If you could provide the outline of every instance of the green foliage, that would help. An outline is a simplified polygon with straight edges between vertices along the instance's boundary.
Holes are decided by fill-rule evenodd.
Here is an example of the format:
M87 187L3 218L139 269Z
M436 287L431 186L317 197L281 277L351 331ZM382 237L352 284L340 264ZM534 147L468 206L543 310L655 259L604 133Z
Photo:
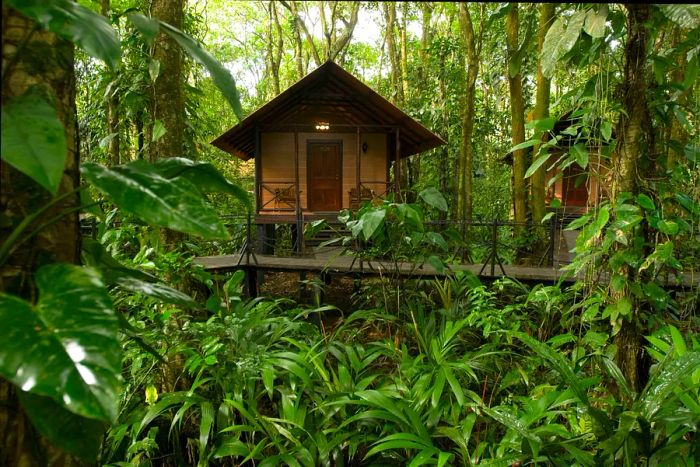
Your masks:
M11 100L2 107L2 159L35 181L50 192L55 195L58 189L63 173L67 148L63 125L59 119L54 108L38 95L30 93Z
M39 430L59 447L81 457L94 458L104 422L116 421L117 411L116 402L119 389L119 372L121 361L117 336L118 322L98 273L91 269L57 263L43 267L37 272L38 302L34 305L14 296L0 294L0 315L9 328L0 338L0 373L26 393L22 398L25 409ZM60 419L67 423L61 428L53 422Z
M228 238L228 233L215 212L203 199L202 194L198 189L185 175L168 178L143 161L136 161L110 169L96 164L83 164L81 170L85 178L96 188L105 194L126 212L131 213L143 219L148 219L153 224L201 236L208 239Z
M116 31L108 24L105 18L82 6L75 2L67 0L28 1L22 0L6 0L10 6L38 23L44 28L77 45L90 55L104 62L113 70L118 69L121 53Z

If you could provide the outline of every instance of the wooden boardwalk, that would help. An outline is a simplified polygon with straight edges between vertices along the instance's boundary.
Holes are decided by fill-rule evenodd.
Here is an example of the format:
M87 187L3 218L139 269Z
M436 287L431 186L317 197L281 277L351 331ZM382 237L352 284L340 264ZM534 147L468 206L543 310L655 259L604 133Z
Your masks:
M223 272L238 269L249 269L294 272L312 272L336 274L385 276L398 275L412 277L440 277L460 271L469 271L482 278L509 277L524 282L542 282L553 283L558 281L571 282L577 280L561 268L550 267L534 267L503 265L503 271L497 263L492 274L491 264L448 265L443 272L436 270L432 265L404 262L396 263L376 260L364 261L350 256L340 255L331 255L323 257L283 257L250 253L218 256L207 256L195 258L195 263L201 264L206 270ZM700 281L699 276L686 273L680 287L696 287ZM674 278L670 278L668 285L673 286Z

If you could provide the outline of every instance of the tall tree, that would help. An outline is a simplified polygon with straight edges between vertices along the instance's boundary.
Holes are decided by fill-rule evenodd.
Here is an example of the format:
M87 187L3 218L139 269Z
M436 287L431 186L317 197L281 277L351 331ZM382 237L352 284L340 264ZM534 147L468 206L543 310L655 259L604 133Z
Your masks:
M474 31L471 15L467 3L461 3L459 17L461 30L466 52L466 61L467 75L464 93L464 104L462 118L461 146L458 168L459 183L458 188L458 216L460 220L471 220L472 216L473 180L473 167L474 145L472 139L475 115L476 80L479 68L479 60L483 30L484 5L481 5L481 20L478 35Z
M183 59L181 51L176 42L167 34L160 32L153 44L152 60L159 64L159 73L153 85L152 118L156 128L160 123L166 132L151 145L150 160L165 157L178 157L183 156L185 120L185 107L183 91ZM181 30L183 26L185 0L153 0L151 11L152 16Z
M277 10L277 4L274 2L268 2L269 11L268 34L268 71L267 76L272 77L273 91L275 96L281 93L280 78L280 69L284 47L283 34Z
M615 198L624 193L638 194L639 180L644 177L639 164L645 153L643 147L649 143L651 127L646 123L649 117L647 98L648 87L646 70L649 33L647 26L650 16L650 6L643 4L625 4L626 15L627 39L624 54L624 75L622 87L622 109L617 126L618 144L612 160L613 187L612 191ZM643 345L639 319L641 310L636 301L635 296L628 291L617 292L612 290L611 295L619 299L624 297L633 304L631 315L623 321L620 331L614 339L617 347L616 362L633 390L638 391L643 387L646 377ZM636 271L631 267L627 267L628 280L633 281ZM642 231L641 236L647 236Z
M295 23L303 34L312 56L317 66L328 60L338 60L351 40L358 18L360 3L355 1L345 5L338 2L320 2L314 5L318 8L318 16L320 20L323 38L320 42L320 48L316 43L307 26L299 14L299 4L293 1L279 1L293 15ZM309 2L302 2L301 4L306 10L306 16L308 17ZM340 32L336 26L339 21L344 26ZM329 11L325 10L327 6Z
M61 177L57 196L65 195L73 191L79 184L79 159L76 135L75 81L73 71L73 46L52 33L39 29L37 24L2 3L2 104L4 108L13 99L23 95L41 96L42 100L54 107L63 125L67 145L63 173ZM0 282L0 290L29 299L37 294L32 285L35 270L46 258L69 263L79 263L80 242L78 213L76 209L73 214L65 215L58 221L42 229L39 233L19 247L3 266ZM31 427L24 411L19 404L15 387L0 377L0 465L42 465L50 460L53 465L68 465L70 458L57 452ZM0 207L6 222L17 224L50 200L48 192L1 160L0 165ZM51 219L61 212L74 210L79 204L79 196L75 194L65 198L44 214L43 219ZM8 229L4 226L0 234L0 244L7 240Z
M297 11L296 2L292 1L287 4L287 7L292 15L292 34L294 42L295 59L295 63L297 75L297 80L302 79L306 74L306 70L304 65L303 52L303 44L301 36L301 27L302 29L301 21Z
M387 52L390 62L390 78L392 93L392 100L400 106L403 106L404 100L403 86L401 84L401 77L400 52L396 42L396 6L394 2L385 2L383 5L385 20L385 40L387 47Z
M522 55L519 45L519 9L517 3L511 3L506 18L506 36L508 59L508 67L507 72L510 95L511 125L512 127L511 140L513 147L525 141L524 118L524 103L521 68L522 62ZM527 221L527 193L525 175L527 162L525 149L520 149L513 152L513 199L515 222L523 222Z
M539 222L545 215L545 175L546 165L543 165L535 171L530 180L531 188L532 210L533 222ZM541 61L538 61L536 81L536 100L533 115L534 120L546 119L549 115L550 87L550 79L544 75ZM550 3L542 3L539 7L538 50L538 57L541 56L544 42L548 31L553 21L556 4ZM533 146L533 154L537 154L539 146ZM545 142L546 134L542 134L542 142Z
M120 152L120 142L119 114L118 83L116 73L109 72L112 78L107 90L105 98L107 102L107 118L108 134L110 138L108 145L109 161L109 165L119 165L121 161ZM101 0L101 14L108 18L110 8L110 0Z

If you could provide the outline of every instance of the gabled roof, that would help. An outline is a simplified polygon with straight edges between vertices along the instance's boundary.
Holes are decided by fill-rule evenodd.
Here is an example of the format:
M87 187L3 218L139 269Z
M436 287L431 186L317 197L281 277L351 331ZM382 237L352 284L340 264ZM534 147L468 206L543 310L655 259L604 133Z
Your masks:
M286 125L313 125L319 121L328 122L333 133L334 125L367 125L362 131L367 132L371 131L371 125L399 126L400 132L400 148L401 158L440 146L446 142L430 131L332 61L328 61L251 114L238 124L214 140L211 144L244 160L254 157L255 150L256 128L262 128L271 131L276 126L281 129Z

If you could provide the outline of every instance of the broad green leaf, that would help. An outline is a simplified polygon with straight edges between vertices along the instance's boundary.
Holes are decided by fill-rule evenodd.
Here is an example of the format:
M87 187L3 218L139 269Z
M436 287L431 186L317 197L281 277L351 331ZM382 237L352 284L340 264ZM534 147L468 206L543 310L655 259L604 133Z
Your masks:
M192 309L197 308L198 305L194 299L188 295L175 289L160 283L148 282L131 277L122 277L117 279L115 283L121 288L132 293L140 293L165 303L168 303Z
M676 222L671 220L667 220L661 219L657 226L658 230L665 234L673 236L678 234L680 229L679 224Z
M698 56L696 55L690 60L689 60L685 68L684 73L683 87L685 91L691 88L697 81L699 71Z
M574 158L577 164L582 168L587 168L589 160L589 153L588 149L584 143L577 143L571 148L570 153Z
M227 230L220 220L215 210L205 202L202 195L192 183L180 177L169 180L158 174L154 167L143 161L135 161L125 165L109 168L91 163L82 164L81 171L84 177L95 187L110 198L123 210L136 216L153 225L165 227L182 232L201 236L206 239L225 239L229 237Z
M127 18L135 28L139 31L146 41L149 46L157 36L160 30L160 25L158 21L147 17L138 13L129 13Z
M69 41L73 42L90 55L105 62L111 69L118 69L121 54L120 43L118 39L116 30L112 28L104 17L70 0L8 0L9 5L23 14L39 23L42 27Z
M118 378L121 369L120 346L117 338L118 321L111 307L111 302L97 272L91 268L55 263L39 269L36 276L39 298L37 305L33 306L21 299L10 295L0 294L0 320L4 323L5 331L0 334L0 373L24 391L46 396L62 404L70 411L85 417L106 421L115 421L117 413Z
M148 70L149 76L152 82L155 82L158 77L160 73L160 68L161 64L159 60L153 59L149 62L148 66Z
M156 170L164 177L168 179L179 177L186 179L196 186L202 193L220 192L232 195L246 206L247 209L252 209L252 202L248 193L241 187L228 181L211 163L205 162L197 162L186 158L172 157L157 161L155 165Z
M652 199L648 196L646 194L640 193L636 198L637 204L643 208L648 211L655 211L656 207Z
M243 113L240 101L240 96L234 80L229 72L195 40L167 23L160 22L162 30L178 43L193 59L204 66L208 71L212 77L214 83L224 95L239 120L243 119Z
M163 124L160 120L156 119L154 122L152 132L152 142L156 142L162 138L166 134L167 130ZM169 154L161 155L159 156L166 157L171 157L175 155Z
M583 10L579 10L572 15L565 27L564 22L561 16L557 18L548 31L543 45L540 58L543 73L547 78L551 76L559 60L568 52L573 48L579 36L586 17L586 12Z
M686 4L661 4L657 5L666 17L683 28L692 29L696 28L700 26L700 5Z
M383 209L369 211L361 217L362 223L362 230L365 240L370 240L375 233L383 223L387 212Z
M34 426L41 434L55 446L72 455L93 463L96 461L107 424L97 420L80 416L69 411L51 398L30 393L19 391L19 399L24 410Z
M674 347L674 352L676 356L680 356L684 355L687 351L687 347L684 339L679 330L675 327L671 325L668 325L668 329L671 336Z
M213 426L215 417L213 405L209 400L201 403L201 409L200 413L201 417L199 424L200 431L199 442L199 465L206 465L206 456L208 452L207 448L210 434Z
M585 225L590 221L591 217L590 215L585 215L575 219L566 226L565 230L574 230L579 228Z
M445 212L449 209L446 201L443 195L435 187L430 187L423 190L419 193L419 197L424 200L424 202L430 206Z
M56 110L40 97L32 93L28 93L11 100L2 107L1 124L1 136L0 153L3 160L32 179L53 194L57 193L62 176L67 154L67 145L63 126L57 115Z
M601 134L606 142L611 140L612 134L612 125L609 121L605 120L607 121L603 121L600 128Z
M595 38L601 38L605 36L605 25L608 13L608 9L607 5L601 5L595 12L592 8L586 11L585 23L583 28L586 33Z
M558 120L556 117L549 117L545 118L531 121L526 124L526 128L532 128L541 132L554 130L553 129L555 125Z
M525 178L529 178L530 177L549 159L550 155L548 154L544 154L540 156L531 164L531 165L528 169L525 174Z
M533 139L531 139L518 144L509 149L508 153L509 153L524 149L534 146L541 143L541 140L537 138Z
M700 352L688 352L679 357L674 357L673 353L669 354L665 360L659 365L658 369L650 379L640 398L640 404L643 414L647 420L651 419L662 406L673 390L682 383L686 377L693 374L696 370L700 369Z

